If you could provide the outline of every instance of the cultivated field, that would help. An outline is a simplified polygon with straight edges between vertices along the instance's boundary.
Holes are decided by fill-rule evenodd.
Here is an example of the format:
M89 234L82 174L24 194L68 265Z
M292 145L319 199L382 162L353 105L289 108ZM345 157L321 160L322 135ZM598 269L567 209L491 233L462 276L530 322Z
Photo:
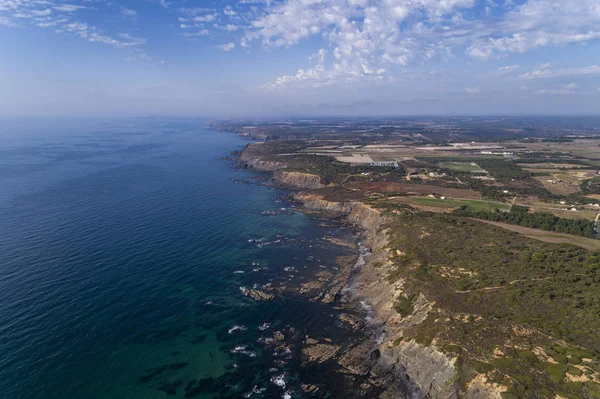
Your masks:
M443 168L449 169L456 172L477 173L483 174L487 174L487 171L478 166L475 162L440 162L439 165Z
M405 203L422 207L446 209L454 209L462 206L466 206L474 211L492 211L496 209L507 211L509 211L511 206L507 203L481 200L470 200L447 198L443 200L439 198L420 197L412 196L405 197L398 197L391 199L397 202Z
M358 164L369 164L375 161L367 154L358 154L354 153L352 154L344 154L340 156L340 155L335 156L336 160L347 163Z
M435 194L451 198L462 199L471 199L480 200L482 195L478 192L465 189L449 188L423 184L402 183L390 182L351 182L344 185L347 188L367 191L370 192L393 193L416 194Z

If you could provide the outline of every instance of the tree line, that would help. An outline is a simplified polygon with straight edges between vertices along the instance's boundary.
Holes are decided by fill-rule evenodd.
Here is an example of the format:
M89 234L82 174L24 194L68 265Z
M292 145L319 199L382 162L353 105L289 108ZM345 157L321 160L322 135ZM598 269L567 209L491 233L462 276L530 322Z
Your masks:
M556 232L593 238L595 234L594 227L594 222L587 220L581 220L569 219L558 217L550 213L542 212L529 213L527 207L513 206L511 212L503 212L496 210L490 212L470 210L467 206L462 206L453 212L456 215L510 224Z

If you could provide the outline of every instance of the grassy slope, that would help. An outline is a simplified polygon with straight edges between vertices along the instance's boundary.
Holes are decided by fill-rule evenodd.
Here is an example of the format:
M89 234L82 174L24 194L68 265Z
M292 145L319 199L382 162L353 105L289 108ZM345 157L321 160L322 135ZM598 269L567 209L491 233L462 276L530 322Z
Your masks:
M393 259L397 267L389 278L391 282L404 279L408 298L420 292L437 304L425 322L410 329L404 337L425 344L434 342L446 352L459 357L462 383L467 383L478 373L485 373L489 379L509 387L508 397L528 398L561 396L569 398L600 397L598 351L600 343L600 255L569 245L549 244L532 240L509 231L475 221L444 215L406 212L390 225L391 248L401 252Z

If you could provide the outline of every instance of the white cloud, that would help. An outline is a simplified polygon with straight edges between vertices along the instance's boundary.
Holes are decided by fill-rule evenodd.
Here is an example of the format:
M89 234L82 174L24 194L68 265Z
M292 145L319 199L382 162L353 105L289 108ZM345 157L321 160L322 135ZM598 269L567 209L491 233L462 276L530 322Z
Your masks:
M85 31L87 40L90 42L107 44L117 48L129 48L139 46L145 44L146 40L141 38L137 38L125 33L119 34L120 40L113 37L100 34L96 32L92 31L86 26Z
M88 36L88 32L89 28L87 24L85 23L77 22L73 22L63 26L63 29L67 31L68 32L74 33L79 36L83 38L87 38Z
M195 32L190 33L190 32L184 34L184 36L188 37L201 36L205 36L209 35L209 31L206 29L202 29L201 31Z
M309 58L313 65L311 68L298 70L295 75L282 76L276 79L275 82L263 85L258 89L268 91L281 90L290 86L295 86L308 85L312 87L319 87L328 86L342 80L346 83L350 83L359 81L376 82L382 82L385 69L372 70L366 65L357 65L355 70L350 73L343 67L348 67L348 65L341 66L335 66L329 69L325 67L327 52L325 49L321 49Z
M566 84L562 85L563 88L567 90L574 90L578 88L578 85L575 83L568 83L570 84Z
M276 2L263 2L265 6L259 8L240 42L244 48L256 41L266 47L291 47L311 37L322 37L331 48L329 61L323 65L333 78L368 77L372 71L393 69L389 65L407 66L436 59L447 60L453 58L456 50L465 51L468 56L482 60L508 53L524 53L538 47L564 45L570 43L591 41L600 37L600 13L593 11L598 7L597 0L581 0L574 2L555 0L529 0L519 6L511 1L500 2L488 1L487 6L501 11L500 16L483 16L479 18L463 18L463 10L471 11L478 3L474 0L284 0ZM490 72L490 76L501 76L515 71L519 66L509 65L510 69L500 69ZM311 69L302 69L301 77Z
M30 13L34 16L47 16L51 14L53 10L49 9L45 9L43 10L34 10Z
M197 15L201 13L213 13L217 11L213 8L205 8L201 7L191 8L185 8L181 7L183 8L179 8L179 12L189 16L193 16Z
M54 6L53 9L58 11L65 12L73 12L81 9L85 9L87 7L83 6L76 5L70 4L60 4L62 5Z
M520 65L506 65L508 66L503 66L496 69L488 73L487 76L496 77L507 75L512 73L520 69Z
M309 37L320 35L332 45L331 59L327 65L323 64L323 72L317 73L314 68L300 69L296 75L282 77L275 85L280 86L284 82L308 81L312 78L318 80L327 75L330 79L353 80L363 77L368 80L380 75L392 64L404 66L417 59L448 58L452 56L451 48L441 40L433 28L442 30L443 19L455 14L458 10L475 6L475 0L447 0L443 1L423 0L309 0L287 0L268 7L266 13L252 21L250 27L241 41L241 45L245 47L258 40L266 47L290 47ZM407 22L406 27L400 24Z
M214 21L217 17L217 14L206 14L208 15L198 16L193 18L194 21L199 22L210 22Z
M126 17L132 18L136 18L137 17L137 13L136 11L132 9L124 8L121 12L122 15Z
M481 89L478 87L474 87L476 88L465 88L465 92L468 94L473 95L477 95L481 94Z
M122 33L118 35L118 39L114 37L99 33L96 27L94 27L82 22L73 22L63 25L56 31L64 31L72 33L93 43L100 43L110 45L116 48L134 48L142 45L146 43L146 39L134 37L126 33ZM150 58L144 53L137 48L139 55L143 58Z
M238 27L235 25L231 24L227 24L225 27L225 31L226 30L229 32L233 32L238 30Z
M592 65L590 66L577 68L559 69L551 69L547 68L543 69L538 69L519 75L519 79L534 79L551 78L571 76L580 76L593 75L600 74L600 65Z
M228 52L234 49L235 48L235 44L232 42L225 44L219 46L219 48L223 50L224 51Z
M520 66L518 65L510 65L508 66L499 67L498 70L498 71L503 72L510 72L520 68Z
M236 15L236 12L231 8L233 7L229 6L230 5L226 6L223 12L225 15L230 16Z
M0 26L2 26L11 27L15 25L6 17L0 17Z
M145 39L132 36L126 33L112 34L96 27L83 20L73 20L76 12L83 9L98 10L100 8L92 8L82 5L67 3L57 0L0 0L0 25L24 27L29 26L44 29L52 28L56 33L69 33L77 36L89 42L106 44L116 48L129 49L142 58L151 59L140 47L146 43ZM115 8L115 12L119 15L134 18L137 14L134 10L123 8ZM15 19L20 20L19 24L13 23ZM11 16L3 16L4 12Z
M598 6L597 0L562 1L558 0L529 0L506 14L500 22L489 27L479 26L480 30L486 27L489 31L481 37L475 39L467 50L467 54L474 58L486 59L496 54L509 53L523 53L538 47L564 45L571 43L586 42L600 38L600 13L594 11Z
M67 22L69 20L66 18L58 18L60 19L47 20L38 22L36 25L37 27L44 28L55 27L63 24Z
M535 91L530 94L539 95L573 95L577 94L572 90L566 89L539 89Z

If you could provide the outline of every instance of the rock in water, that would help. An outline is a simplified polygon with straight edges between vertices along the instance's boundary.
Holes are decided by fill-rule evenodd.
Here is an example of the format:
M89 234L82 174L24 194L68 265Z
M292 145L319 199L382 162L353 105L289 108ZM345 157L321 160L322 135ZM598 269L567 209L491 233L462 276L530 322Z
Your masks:
M244 287L240 287L240 290L244 296L250 297L257 301L267 301L271 300L275 298L274 294L269 293L255 289L251 289Z
M306 393L310 395L315 395L319 392L320 388L321 387L311 384L302 384L301 387L302 390Z

